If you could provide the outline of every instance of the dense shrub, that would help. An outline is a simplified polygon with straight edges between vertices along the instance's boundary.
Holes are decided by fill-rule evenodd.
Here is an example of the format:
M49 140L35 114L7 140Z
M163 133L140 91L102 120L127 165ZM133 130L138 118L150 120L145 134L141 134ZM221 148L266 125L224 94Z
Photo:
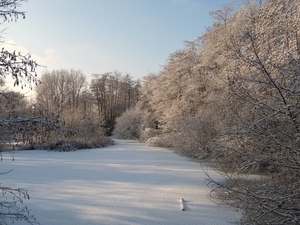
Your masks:
M116 138L125 139L139 139L140 137L141 125L142 117L140 113L136 110L134 109L130 109L123 113L116 121L116 125L114 131L114 135Z

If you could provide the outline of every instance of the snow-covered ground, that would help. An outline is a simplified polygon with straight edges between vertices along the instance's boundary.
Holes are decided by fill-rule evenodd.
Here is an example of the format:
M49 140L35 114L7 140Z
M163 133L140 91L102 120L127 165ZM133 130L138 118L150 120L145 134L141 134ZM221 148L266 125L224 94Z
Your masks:
M133 141L116 140L116 145L105 148L62 153L58 152L36 151L19 151L14 153L15 161L13 162L8 154L4 154L4 159L0 164L1 172L13 169L11 173L1 176L2 185L28 189L31 199L25 202L40 223L46 225L97 225L102 224L125 225L144 225L148 224L173 225L191 225L195 224L206 225L223 225L236 220L239 216L233 209L216 205L209 200L207 196L209 190L204 181L205 175L200 165L163 148L154 148L148 147L144 144ZM186 211L181 211L180 198L185 200Z

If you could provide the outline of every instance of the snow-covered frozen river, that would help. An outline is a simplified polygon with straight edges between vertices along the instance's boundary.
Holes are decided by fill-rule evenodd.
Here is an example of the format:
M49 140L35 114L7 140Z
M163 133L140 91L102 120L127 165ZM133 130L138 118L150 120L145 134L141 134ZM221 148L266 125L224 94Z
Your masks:
M239 215L230 208L216 205L207 198L209 190L204 181L205 176L199 163L195 163L168 150L161 148L148 147L144 144L134 141L116 140L117 144L106 148L68 152L28 151L19 151L14 153L15 161L12 162L10 154L4 154L4 158L0 165L1 173L13 169L10 173L1 176L2 185L27 189L31 197L30 201L25 201L25 205L32 209L31 213L36 216L37 220L44 225L99 225L103 224L122 225L143 225L152 224L169 225L184 225L223 225L236 220ZM185 200L186 211L181 211L180 198Z

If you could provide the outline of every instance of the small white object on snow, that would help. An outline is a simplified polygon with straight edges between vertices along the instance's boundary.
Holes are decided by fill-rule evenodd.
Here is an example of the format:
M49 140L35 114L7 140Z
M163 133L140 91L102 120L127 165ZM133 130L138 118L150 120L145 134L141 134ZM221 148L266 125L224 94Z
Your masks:
M184 203L184 199L182 198L181 197L180 202L182 211L185 211Z

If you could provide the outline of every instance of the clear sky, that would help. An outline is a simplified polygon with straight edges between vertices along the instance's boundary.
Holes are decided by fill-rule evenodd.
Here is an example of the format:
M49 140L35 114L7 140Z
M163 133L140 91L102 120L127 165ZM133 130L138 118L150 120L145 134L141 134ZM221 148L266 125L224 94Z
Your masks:
M58 69L80 69L89 79L93 73L99 74L116 70L128 73L137 78L145 76L150 72L158 72L171 52L183 48L185 40L191 41L201 35L212 22L209 12L234 1L232 0L88 0L30 0L19 8L27 12L25 20L20 19L16 22L2 24L3 28L8 27L3 36L8 42L16 44L7 46L5 48L21 50L23 54L31 53L34 59L46 66L47 70ZM41 68L39 72L46 70Z

